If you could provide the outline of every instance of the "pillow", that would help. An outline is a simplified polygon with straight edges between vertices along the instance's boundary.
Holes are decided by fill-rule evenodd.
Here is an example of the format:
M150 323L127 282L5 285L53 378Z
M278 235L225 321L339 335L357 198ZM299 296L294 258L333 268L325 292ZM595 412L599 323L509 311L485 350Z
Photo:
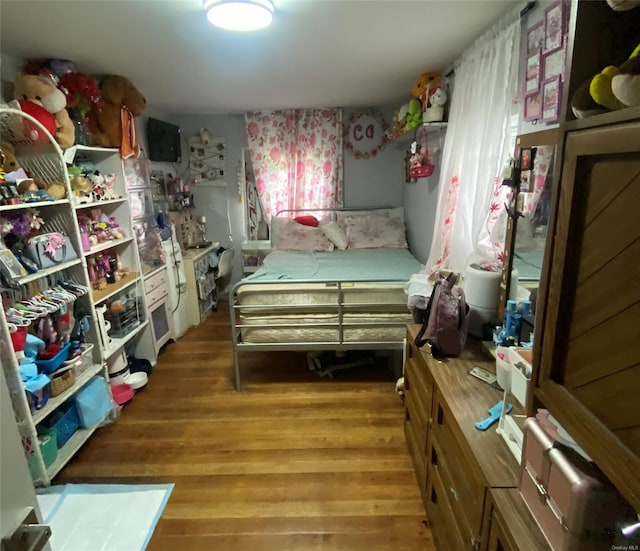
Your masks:
M396 207L394 208L373 209L363 210L356 210L336 211L336 220L343 231L346 231L346 218L361 216L375 215L401 219L404 223L404 207Z
M320 228L313 227L300 224L291 219L279 217L272 217L272 248L275 250L308 250L329 252L334 250L334 245L324 235Z
M329 221L320 224L320 228L326 238L330 240L334 244L336 248L340 250L346 250L348 243L347 237L344 232L340 227L335 221Z
M311 215L302 215L304 216L299 216L294 218L295 222L307 226L316 227L320 224L318 220L315 216Z
M346 217L344 221L346 226L346 234L349 248L357 249L366 248L408 248L405 235L405 229L403 220L399 218L380 215L369 214L350 217Z

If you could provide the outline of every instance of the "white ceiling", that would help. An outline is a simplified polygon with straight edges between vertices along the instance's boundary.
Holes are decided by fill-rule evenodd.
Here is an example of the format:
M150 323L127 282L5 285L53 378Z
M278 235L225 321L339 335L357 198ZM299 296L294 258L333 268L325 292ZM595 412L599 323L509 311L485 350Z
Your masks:
M0 52L16 59L55 57L75 60L80 71L96 75L115 74L127 76L147 97L148 105L171 114L211 114L261 109L381 105L408 98L412 83L421 72L446 68L503 14L521 4L513 0L275 0L276 13L271 27L254 33L232 33L209 25L200 0L0 0Z

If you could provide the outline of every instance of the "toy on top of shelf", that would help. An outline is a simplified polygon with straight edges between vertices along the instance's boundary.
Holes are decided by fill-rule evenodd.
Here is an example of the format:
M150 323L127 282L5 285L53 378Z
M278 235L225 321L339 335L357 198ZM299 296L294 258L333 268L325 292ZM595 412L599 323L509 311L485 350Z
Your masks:
M123 158L132 156L137 157L139 153L139 147L135 137L135 131L132 136L129 132L133 127L133 117L138 116L143 112L146 106L146 98L133 84L129 79L118 75L109 75L101 81L100 88L104 104L97 114L97 120L98 130L94 131L92 137L95 144L108 147L120 147Z
M619 67L618 74L614 75L611 80L611 86L614 96L623 104L630 107L640 105L640 44L634 50L628 60Z
M75 138L75 128L66 109L66 97L56 86L52 80L44 76L32 75L20 75L14 83L14 96L22 110L30 114L40 121L55 138L62 148L67 148L74 144ZM38 131L33 126L29 134L33 141L48 141L46 137L40 136Z

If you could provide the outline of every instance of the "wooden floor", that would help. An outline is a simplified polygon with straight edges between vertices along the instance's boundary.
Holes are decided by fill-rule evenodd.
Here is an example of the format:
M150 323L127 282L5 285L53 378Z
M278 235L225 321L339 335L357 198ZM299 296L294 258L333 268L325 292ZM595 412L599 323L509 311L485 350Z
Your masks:
M151 551L327 551L434 550L403 433L403 407L394 390L393 376L386 366L361 367L326 380L309 371L304 354L275 352L243 354L243 391L234 391L228 310L224 303L218 312L162 352L147 387L124 408L117 422L99 430L53 483L82 482L107 483L175 483L175 487L147 549Z

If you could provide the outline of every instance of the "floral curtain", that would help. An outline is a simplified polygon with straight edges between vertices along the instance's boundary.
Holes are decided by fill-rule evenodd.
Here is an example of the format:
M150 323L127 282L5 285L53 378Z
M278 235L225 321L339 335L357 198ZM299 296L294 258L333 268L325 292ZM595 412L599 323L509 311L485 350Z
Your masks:
M343 164L342 111L338 109L304 109L247 113L245 117L248 145L258 193L267 221L280 210L291 209L308 209L341 207L343 203Z
M498 267L504 254L504 241L492 240L493 226L497 221L509 190L502 182L501 172L505 162L512 153L512 115L517 112L516 99L518 95L518 65L520 46L520 23L518 10L514 10L476 42L462 57L455 67L455 76L448 127L443 150L442 166L434 235L429 258L426 265L427 270L451 269L462 273L471 262Z

